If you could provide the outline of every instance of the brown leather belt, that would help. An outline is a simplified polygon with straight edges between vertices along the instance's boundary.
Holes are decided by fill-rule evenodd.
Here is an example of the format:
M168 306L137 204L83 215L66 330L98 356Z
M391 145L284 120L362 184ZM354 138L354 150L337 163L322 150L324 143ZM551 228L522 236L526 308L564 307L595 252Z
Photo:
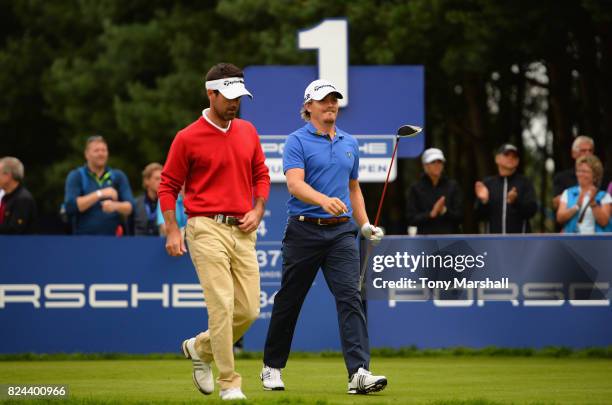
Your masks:
M301 216L296 216L295 219L302 222L307 222L316 224L322 226L336 225L350 221L350 218L345 216L340 217L322 218L316 218Z
M227 216L223 214L219 214L215 215L206 215L204 216L213 219L215 222L228 225L236 226L240 225L239 218L237 217L231 216Z

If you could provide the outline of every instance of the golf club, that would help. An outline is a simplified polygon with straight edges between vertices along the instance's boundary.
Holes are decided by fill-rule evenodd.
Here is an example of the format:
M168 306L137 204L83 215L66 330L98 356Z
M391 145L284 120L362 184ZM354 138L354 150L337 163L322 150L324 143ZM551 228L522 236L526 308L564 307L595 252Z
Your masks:
M385 196L391 169L393 165L399 143L400 138L405 137L413 137L417 135L422 131L421 127L410 125L403 125L399 127L396 133L396 140L394 149L392 154L391 161L387 174L383 189L374 223L374 226L377 226L380 218L380 215Z
M399 127L396 132L396 140L395 144L383 189L379 203L375 219L374 224L375 228L378 224L387 188L391 170L393 165L400 139L404 137L414 137L423 131L421 127L406 124ZM371 248L371 244L369 242L367 245L365 258L360 273L359 288L362 293L362 296L365 296L365 292L363 288L364 284L365 274Z

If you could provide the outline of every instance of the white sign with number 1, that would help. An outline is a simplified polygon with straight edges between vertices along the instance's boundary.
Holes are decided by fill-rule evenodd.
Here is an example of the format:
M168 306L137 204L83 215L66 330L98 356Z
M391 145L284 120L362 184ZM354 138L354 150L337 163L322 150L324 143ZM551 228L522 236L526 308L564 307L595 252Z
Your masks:
M324 79L333 82L344 97L339 100L339 107L347 107L349 98L348 89L348 25L346 20L334 19L327 19L314 27L304 31L300 31L298 37L298 45L300 49L318 49L318 79Z

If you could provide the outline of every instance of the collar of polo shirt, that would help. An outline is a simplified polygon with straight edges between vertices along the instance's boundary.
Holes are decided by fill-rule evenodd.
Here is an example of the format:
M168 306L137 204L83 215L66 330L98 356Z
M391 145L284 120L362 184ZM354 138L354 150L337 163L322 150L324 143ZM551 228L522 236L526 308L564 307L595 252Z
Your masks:
M308 128L309 132L315 135L322 136L334 136L334 138L337 134L342 137L342 135L338 134L336 128L334 127L330 133L325 133L316 128L313 124L309 122L308 124Z

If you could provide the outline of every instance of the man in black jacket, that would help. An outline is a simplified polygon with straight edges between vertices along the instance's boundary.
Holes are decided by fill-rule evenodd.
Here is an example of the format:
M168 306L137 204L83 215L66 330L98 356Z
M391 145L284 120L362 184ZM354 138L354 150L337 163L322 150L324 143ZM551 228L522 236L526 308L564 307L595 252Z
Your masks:
M536 212L537 207L534 188L529 179L515 172L520 162L517 148L510 144L504 144L499 148L495 158L498 169L498 175L489 177L475 183L476 205L476 213L478 218L487 223L486 233L527 233L531 231L529 221Z
M0 159L0 188L4 190L5 194L0 202L0 234L29 234L34 233L34 228L36 217L36 204L30 192L21 184L24 176L24 167L19 159L12 157L5 157Z
M445 159L442 150L435 148L430 148L423 153L422 160L424 172L419 180L411 186L407 201L406 215L409 225L417 227L417 234L452 234L460 232L460 225L463 219L462 197L460 189L455 181L443 175Z

